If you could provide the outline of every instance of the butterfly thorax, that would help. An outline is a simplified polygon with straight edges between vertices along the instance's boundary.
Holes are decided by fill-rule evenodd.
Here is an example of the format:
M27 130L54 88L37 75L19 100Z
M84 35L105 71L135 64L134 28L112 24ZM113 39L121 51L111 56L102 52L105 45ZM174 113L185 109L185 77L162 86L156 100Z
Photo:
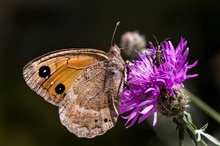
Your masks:
M111 74L115 74L113 72L117 71L116 70L124 73L125 68L125 64L123 58L121 56L121 52L120 48L116 45L114 45L109 49L111 50L107 53L108 59L107 58L106 62L108 65L107 70L110 70L108 71L113 73Z

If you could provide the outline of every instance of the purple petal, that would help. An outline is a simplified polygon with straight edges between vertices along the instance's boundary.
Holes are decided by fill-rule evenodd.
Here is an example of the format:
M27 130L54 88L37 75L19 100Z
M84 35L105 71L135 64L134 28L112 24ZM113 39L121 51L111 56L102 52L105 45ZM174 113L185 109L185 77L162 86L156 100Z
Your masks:
M144 114L139 118L138 123L140 123L144 120L149 117L153 109L153 105L151 106L150 106L144 109L146 111L144 113L146 114Z
M153 126L155 126L157 122L157 112L155 107L154 112L154 117L153 122Z

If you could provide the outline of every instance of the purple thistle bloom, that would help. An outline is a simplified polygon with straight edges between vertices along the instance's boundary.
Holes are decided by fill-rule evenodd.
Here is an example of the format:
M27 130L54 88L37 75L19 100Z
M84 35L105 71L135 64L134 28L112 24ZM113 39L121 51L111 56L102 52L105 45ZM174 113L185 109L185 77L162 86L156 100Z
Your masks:
M153 127L157 122L157 108L156 103L157 105L158 96L162 96L165 95L161 92L165 90L164 89L170 93L173 97L175 96L174 89L180 88L184 88L183 82L184 80L198 76L198 74L191 75L187 75L187 71L197 65L197 61L190 65L186 62L189 51L189 49L187 46L187 41L183 38L181 38L180 42L175 50L173 45L170 41L166 41L161 45L162 51L162 55L165 60L160 62L159 66L155 66L156 53L156 49L153 44L149 41L151 53L150 57L146 54L141 54L137 52L139 59L134 61L133 63L127 64L128 72L128 79L129 87L124 89L122 95L122 100L120 110L120 114L129 113L127 116L121 116L128 121L126 123L126 129L134 125L136 121L141 122L147 118L153 113L154 113Z

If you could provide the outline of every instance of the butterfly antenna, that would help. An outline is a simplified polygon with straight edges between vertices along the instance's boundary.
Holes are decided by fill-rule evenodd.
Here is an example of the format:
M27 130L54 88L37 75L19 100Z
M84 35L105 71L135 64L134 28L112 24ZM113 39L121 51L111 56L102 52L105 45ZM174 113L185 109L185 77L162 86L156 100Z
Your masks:
M115 29L114 29L111 41L111 47L113 44L113 42L116 31L120 23L120 22L119 20L116 24Z

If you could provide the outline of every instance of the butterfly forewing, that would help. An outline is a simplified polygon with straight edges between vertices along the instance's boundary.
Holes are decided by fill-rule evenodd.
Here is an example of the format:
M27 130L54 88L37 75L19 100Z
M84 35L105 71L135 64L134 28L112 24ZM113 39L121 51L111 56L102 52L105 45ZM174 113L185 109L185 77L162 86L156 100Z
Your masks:
M24 78L29 87L46 100L51 103L55 105L59 105L70 86L75 80L85 69L91 65L103 60L107 59L106 53L98 50L92 49L64 49L66 50L55 51L47 54L43 56L37 58L30 62L24 67L23 72Z

